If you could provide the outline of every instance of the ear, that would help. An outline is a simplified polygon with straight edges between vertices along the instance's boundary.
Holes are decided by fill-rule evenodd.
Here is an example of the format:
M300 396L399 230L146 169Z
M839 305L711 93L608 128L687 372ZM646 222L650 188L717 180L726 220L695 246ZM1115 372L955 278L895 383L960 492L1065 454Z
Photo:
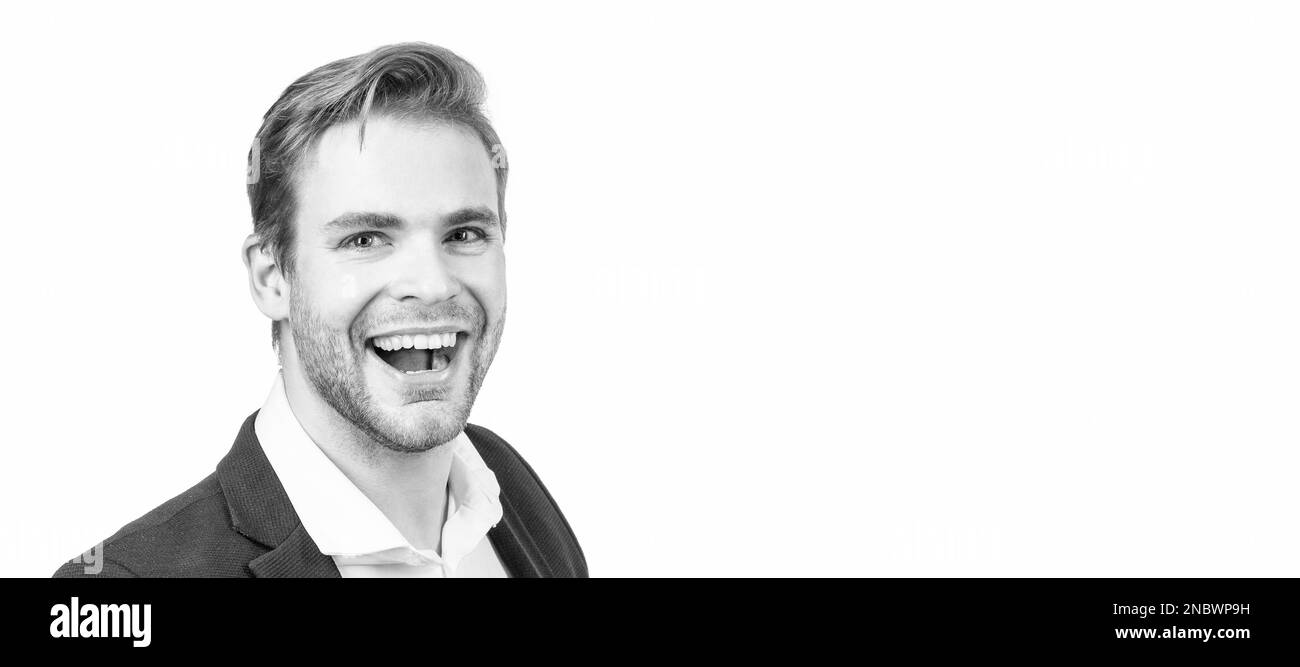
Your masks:
M251 234L243 241L241 254L248 273L251 296L261 312L274 321L288 320L290 310L290 286L280 266L268 248L266 248L257 234Z

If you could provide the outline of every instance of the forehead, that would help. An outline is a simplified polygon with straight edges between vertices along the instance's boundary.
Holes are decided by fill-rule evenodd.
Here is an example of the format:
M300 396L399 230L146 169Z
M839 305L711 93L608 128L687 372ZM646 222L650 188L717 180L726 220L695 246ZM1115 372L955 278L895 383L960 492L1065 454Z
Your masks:
M338 124L326 130L303 161L297 175L298 229L310 233L341 214L352 212L386 212L415 222L433 220L460 209L479 206L497 210L496 177L486 149L475 132L458 124L405 120L381 116L367 119L363 144L359 135L359 120Z

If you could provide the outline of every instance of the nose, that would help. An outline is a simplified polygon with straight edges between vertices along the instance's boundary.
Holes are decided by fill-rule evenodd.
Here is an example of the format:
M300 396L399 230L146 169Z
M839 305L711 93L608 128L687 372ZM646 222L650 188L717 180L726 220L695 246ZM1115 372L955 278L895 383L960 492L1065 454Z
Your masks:
M400 301L415 299L430 304L434 304L454 298L462 288L441 251L441 245L436 239L426 238L408 244L394 258L394 274L390 281L388 291L393 298Z

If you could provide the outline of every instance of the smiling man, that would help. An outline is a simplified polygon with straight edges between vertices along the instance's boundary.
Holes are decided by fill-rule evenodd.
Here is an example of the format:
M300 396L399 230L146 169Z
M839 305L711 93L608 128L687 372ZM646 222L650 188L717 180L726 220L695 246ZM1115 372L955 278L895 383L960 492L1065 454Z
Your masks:
M531 468L502 438L466 420L502 337L506 313L504 155L499 139L482 112L483 84L473 67L446 49L415 43L393 45L323 66L294 82L267 113L250 155L249 194L255 229L241 247L253 300L272 323L272 341L282 365L263 407L245 420L231 451L206 480L125 527L104 543L101 576L586 577L585 557L565 518ZM63 566L55 576L82 576L79 562Z

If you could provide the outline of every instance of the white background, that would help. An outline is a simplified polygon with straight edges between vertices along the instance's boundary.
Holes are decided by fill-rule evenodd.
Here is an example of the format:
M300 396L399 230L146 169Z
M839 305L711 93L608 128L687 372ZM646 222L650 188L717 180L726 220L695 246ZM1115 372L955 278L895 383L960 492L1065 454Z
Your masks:
M1006 2L502 4L419 2L215 4L204 10L124 3L9 10L0 31L4 349L0 575L39 576L209 474L270 387L275 367L267 322L251 303L238 246L250 229L242 161L263 113L289 82L316 66L396 41L425 40L457 50L486 75L490 110L510 154L510 325L473 417L510 440L538 471L577 531L594 576L1298 576L1297 562L1300 243L1300 13L1285 2Z

